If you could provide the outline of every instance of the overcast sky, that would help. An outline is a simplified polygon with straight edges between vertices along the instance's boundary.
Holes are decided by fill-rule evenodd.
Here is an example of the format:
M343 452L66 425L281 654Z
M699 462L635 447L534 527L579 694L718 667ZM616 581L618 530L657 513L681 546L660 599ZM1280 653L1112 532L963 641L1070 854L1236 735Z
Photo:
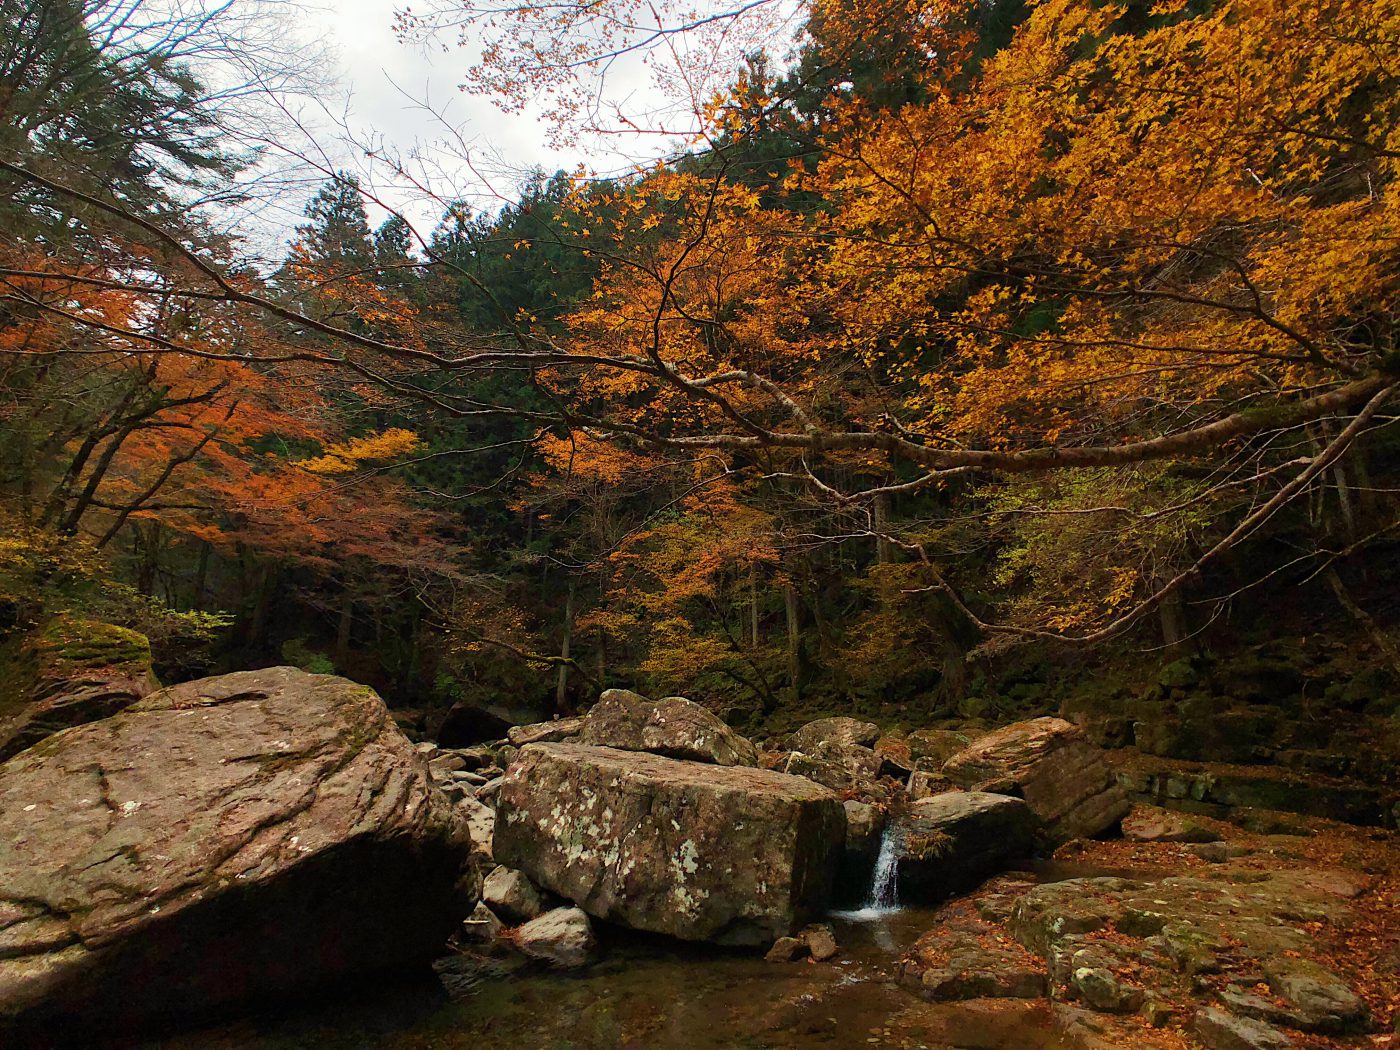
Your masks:
M287 48L319 83L311 98L292 83L273 91L268 123L252 118L249 140L269 152L254 174L277 183L278 193L261 195L229 221L271 261L281 257L306 204L326 176L303 163L308 156L326 172L343 168L358 174L367 192L405 214L425 239L443 214L443 200L464 199L476 212L492 212L517 197L521 183L532 168L614 175L682 147L683 139L670 132L695 124L695 107L731 82L743 55L759 48L790 47L801 0L764 0L759 15L668 40L662 59L647 65L639 54L612 61L602 91L608 113L615 104L639 127L670 129L667 133L553 141L552 128L535 113L502 113L491 100L459 90L474 54L451 37L423 44L401 41L394 30L395 8L408 0L261 0L262 7L274 12L270 26L275 49ZM303 136L284 131L288 114L307 131ZM377 225L387 212L369 202L371 223ZM387 158L401 162L412 178L398 177ZM171 3L210 5L221 0L167 0ZM700 0L718 7L724 0Z
M347 165L369 172L370 187L407 213L424 234L438 219L442 208L401 183L396 185L387 168L364 157L362 145L398 154L415 175L428 178L441 197L463 195L479 210L489 210L514 197L524 173L537 166L551 172L584 164L600 172L625 168L628 159L661 147L629 144L624 154L550 146L547 125L534 114L503 114L490 100L459 91L470 55L460 49L425 48L398 40L393 30L394 11L404 0L323 0L320 6L307 8L305 19L296 28L309 42L323 43L334 57L340 88L339 95L325 99L329 123L343 118L356 143L343 147ZM627 91L648 91L646 77L623 72L616 86ZM371 206L372 220L384 214Z

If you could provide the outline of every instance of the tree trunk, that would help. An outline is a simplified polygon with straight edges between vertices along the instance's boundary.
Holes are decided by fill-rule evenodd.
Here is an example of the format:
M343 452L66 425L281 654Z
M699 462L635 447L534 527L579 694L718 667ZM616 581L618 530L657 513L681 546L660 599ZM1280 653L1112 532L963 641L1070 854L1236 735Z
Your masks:
M1329 566L1325 574L1327 580L1334 594L1343 608L1354 621L1367 632L1372 641L1386 658L1392 670L1400 675L1400 648L1366 611L1357 604L1345 586L1335 566Z
M760 644L760 615L756 577L758 572L752 567L749 578L750 604L750 641L752 648L757 649Z
M1187 655L1189 648L1187 641L1189 633L1185 607L1179 592L1174 592L1159 604L1159 615L1165 651L1170 659L1175 660Z
M202 610L206 588L208 568L211 550L211 545L206 541L201 541L191 601L191 608L197 611Z
M264 640L268 618L277 584L277 568L273 565L262 565L257 574L257 581L252 599L252 607L246 620L245 639L247 645L256 649Z
M140 542L136 587L142 595L154 596L161 525L153 521L138 530Z
M555 708L558 712L564 712L567 693L569 664L567 662L570 658L574 615L575 581L571 579L567 587L560 655L561 661L558 666L556 687Z
M339 617L333 660L337 670L344 672L350 653L350 647L354 610L354 596L352 588L345 585Z
M794 582L787 580L784 591L788 647L788 674L791 697L794 702L800 698L800 642L798 594Z
M875 498L872 505L872 514L873 530L876 534L876 563L882 565L887 564L891 561L892 546L888 536L889 499L886 494Z

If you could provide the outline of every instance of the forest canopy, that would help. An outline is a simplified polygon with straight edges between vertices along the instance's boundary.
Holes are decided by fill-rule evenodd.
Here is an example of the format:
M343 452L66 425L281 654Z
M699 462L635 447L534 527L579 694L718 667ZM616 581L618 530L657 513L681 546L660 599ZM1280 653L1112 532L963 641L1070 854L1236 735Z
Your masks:
M160 8L129 0L0 1L0 556L0 632L16 636L60 614L104 617L171 640L164 659L184 671L267 657L371 680L405 703L515 702L567 709L605 682L649 683L757 717L794 698L913 697L964 705L1014 652L1129 643L1166 661L1266 612L1280 588L1309 587L1375 637L1365 600L1397 525L1396 444L1400 8L1383 0L1166 0L1162 2L814 0L796 10L769 2L697 13L620 1L493 8L442 0L399 17L405 39L481 45L462 56L464 85L514 111L539 98L565 134L607 119L599 76L622 55L669 53L693 123L682 148L623 177L534 173L509 205L485 213L423 185L442 218L420 231L357 172L301 158L317 188L270 266L252 236L221 221L230 202L292 191L259 175L267 154L243 133L247 99L288 73L285 52L240 48L233 68L227 9Z

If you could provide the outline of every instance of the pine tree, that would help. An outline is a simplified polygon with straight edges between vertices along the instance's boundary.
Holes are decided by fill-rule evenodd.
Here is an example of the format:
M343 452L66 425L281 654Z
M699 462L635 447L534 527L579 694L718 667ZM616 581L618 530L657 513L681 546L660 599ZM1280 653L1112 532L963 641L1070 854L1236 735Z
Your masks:
M342 273L367 269L373 265L376 255L358 178L341 170L325 183L303 212L310 221L297 227L298 242L310 262L332 271Z

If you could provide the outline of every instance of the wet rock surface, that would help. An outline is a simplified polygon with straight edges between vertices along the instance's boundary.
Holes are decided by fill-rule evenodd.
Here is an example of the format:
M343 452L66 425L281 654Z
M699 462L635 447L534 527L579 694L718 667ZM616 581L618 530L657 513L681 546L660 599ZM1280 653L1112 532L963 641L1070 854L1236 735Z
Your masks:
M527 745L510 768L500 790L494 844L496 860L525 873L539 886L578 904L588 914L642 930L725 944L761 945L792 932L827 906L843 848L847 815L837 795L807 780L753 768L684 762L656 755L571 743Z
M586 965L594 953L596 942L588 915L576 907L553 909L533 919L514 931L513 940L516 947L528 957L546 962L559 968L572 969Z
M1032 999L1046 995L1047 986L1046 967L1041 959L1003 936L991 925L967 915L951 915L916 942L900 966L900 983L925 999L941 1002L985 998Z
M119 715L56 735L5 764L0 782L0 1014L9 1023L64 1026L99 1023L109 1032L157 1018L290 991L430 960L469 910L476 894L466 861L471 846L466 822L429 780L424 761L400 733L374 691L339 678L277 668L200 680L154 693Z
M1074 1027L1095 1026L1111 1046L1157 1045L1124 1034L1144 1025L1173 1040L1188 1032L1195 1045L1238 1047L1371 1045L1369 1032L1390 1030L1397 1020L1400 896L1400 844L1381 832L1368 844L1340 825L1315 824L1302 841L1242 833L1201 817L1202 829L1230 841L1214 843L1228 852L1217 865L1194 856L1197 845L1173 841L1071 843L1056 854L1060 880L1036 885L1017 875L1000 876L940 910L938 922L907 954L901 973L904 984L927 996L1008 995L1010 986L975 976L990 971L1017 973L1017 951L1028 953L1044 968L1046 995L1076 1011ZM1093 865L1137 870L1131 876L1092 873Z

